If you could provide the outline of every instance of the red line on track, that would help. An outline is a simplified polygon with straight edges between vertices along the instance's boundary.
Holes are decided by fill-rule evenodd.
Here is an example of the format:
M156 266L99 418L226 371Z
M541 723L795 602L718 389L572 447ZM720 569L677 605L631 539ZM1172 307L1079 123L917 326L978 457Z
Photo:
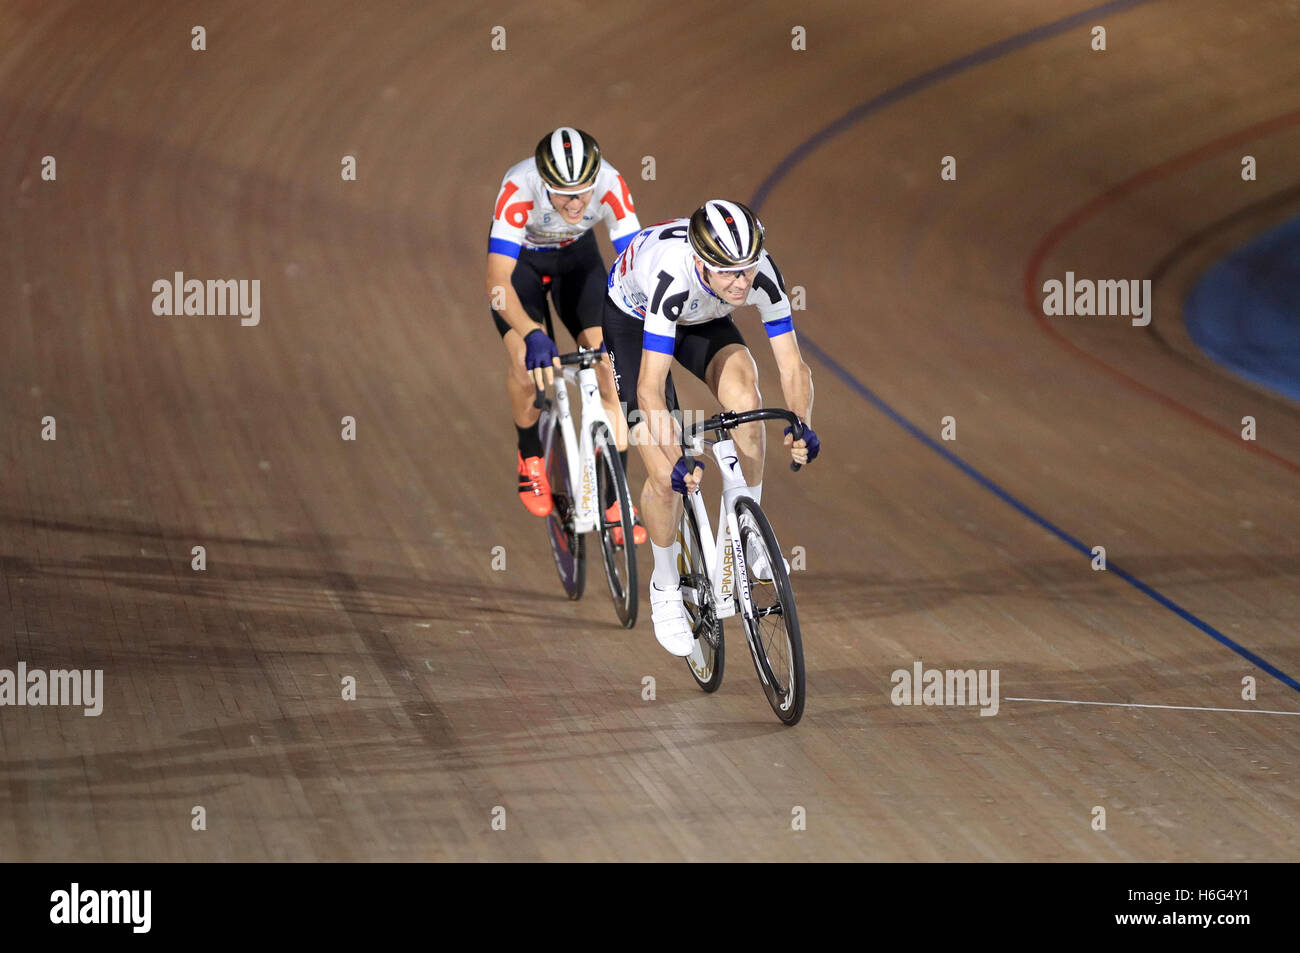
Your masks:
M1133 389L1232 441L1250 451L1268 458L1300 475L1300 465L1265 448L1253 441L1242 440L1239 431L1225 427L1165 394L1141 382L1070 341L1048 321L1037 298L1038 274L1048 255L1071 232L1102 210L1130 194L1176 172L1181 171L1230 148L1273 133L1300 122L1300 110L1295 110L1211 141L1140 172L1097 196L1056 224L1041 239L1028 260L1024 276L1025 302L1038 327L1069 351L1098 366Z

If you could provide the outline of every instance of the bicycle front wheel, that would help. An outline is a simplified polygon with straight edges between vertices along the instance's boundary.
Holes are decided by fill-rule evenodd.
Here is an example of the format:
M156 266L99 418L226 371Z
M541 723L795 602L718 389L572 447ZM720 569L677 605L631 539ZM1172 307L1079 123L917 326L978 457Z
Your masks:
M746 569L755 616L744 620L752 656L765 693L774 712L785 725L792 726L801 719L805 704L805 669L800 629L790 580L776 536L762 509L751 497L741 497L736 501L735 510L746 557ZM772 573L770 580L758 579L748 557L762 553Z
M580 600L585 586L585 537L574 532L575 499L571 487L566 445L557 418L553 418L546 430L545 455L545 468L551 488L553 503L552 513L546 517L548 539L560 580L570 600Z
M722 682L725 664L725 656L722 620L716 616L712 585L702 548L698 523L691 502L687 499L678 530L678 566L683 599L695 640L692 652L685 660L693 677L700 688L709 693L716 692Z
M598 505L603 508L606 500L615 499L619 508L619 520L607 520L603 511L600 515L599 534L606 577L616 614L624 628L632 628L636 623L638 606L636 549L633 537L634 519L625 472L614 440L605 424L597 424L593 431L593 444L596 461L597 493Z

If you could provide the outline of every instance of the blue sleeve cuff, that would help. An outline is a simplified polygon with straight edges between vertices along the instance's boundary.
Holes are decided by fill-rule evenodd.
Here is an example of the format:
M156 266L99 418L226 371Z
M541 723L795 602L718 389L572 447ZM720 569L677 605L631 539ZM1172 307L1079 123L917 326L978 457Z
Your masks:
M765 323L766 332L769 338L775 337L793 331L792 315L788 315L777 320Z
M674 337L656 334L648 331L643 331L643 350L648 350L670 355L674 354Z
M490 238L488 253L495 253L504 255L513 259L517 259L521 251L521 245L518 243L498 238Z
M620 254L635 237L637 233L632 233L613 240L612 243L616 254Z

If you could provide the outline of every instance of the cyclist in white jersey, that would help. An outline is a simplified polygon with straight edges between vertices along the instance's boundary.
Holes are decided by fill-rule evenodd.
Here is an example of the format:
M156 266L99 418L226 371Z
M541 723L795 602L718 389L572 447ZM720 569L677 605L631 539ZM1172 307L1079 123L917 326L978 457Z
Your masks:
M809 424L813 398L811 371L801 357L782 275L764 247L764 229L750 209L739 203L711 199L689 218L664 222L640 231L620 254L610 271L603 327L617 388L648 474L640 500L654 555L655 567L649 588L655 636L668 651L684 657L692 651L693 639L680 592L674 544L682 503L676 494L687 494L699 485L702 463L697 460L688 474L676 422L670 412L677 409L670 371L674 359L708 385L725 410L741 412L761 407L755 363L729 314L746 303L756 305L774 351L786 406L805 423L804 438L795 442L787 427L785 442L793 461L804 464L816 458L821 443ZM755 422L732 431L742 472L751 495L761 502L765 446L764 425ZM759 578L770 578L770 567L752 557L750 562Z
M517 432L519 497L533 515L546 517L552 510L551 491L544 470L538 425L539 411L534 405L535 389L552 383L557 352L547 298L548 293L563 324L580 345L597 348L602 344L601 321L606 273L592 227L604 220L616 252L622 251L640 227L626 182L614 167L603 160L595 139L574 127L560 127L542 138L533 156L516 164L505 174L495 206L489 240L486 284L494 321L507 351L506 387ZM603 364L598 369L602 400L612 422L620 420L617 393L609 367ZM605 501L607 519L619 521L617 499ZM626 431L620 427L616 436L626 466ZM645 541L645 529L638 524L634 533L636 543Z

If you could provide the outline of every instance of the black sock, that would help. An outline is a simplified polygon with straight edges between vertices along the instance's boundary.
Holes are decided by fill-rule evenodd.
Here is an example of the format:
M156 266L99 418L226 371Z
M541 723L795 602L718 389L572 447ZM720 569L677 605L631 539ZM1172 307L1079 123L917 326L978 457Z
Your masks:
M521 428L516 425L518 446L521 456L526 459L536 456L541 457L542 451L538 423L534 424L527 428Z

